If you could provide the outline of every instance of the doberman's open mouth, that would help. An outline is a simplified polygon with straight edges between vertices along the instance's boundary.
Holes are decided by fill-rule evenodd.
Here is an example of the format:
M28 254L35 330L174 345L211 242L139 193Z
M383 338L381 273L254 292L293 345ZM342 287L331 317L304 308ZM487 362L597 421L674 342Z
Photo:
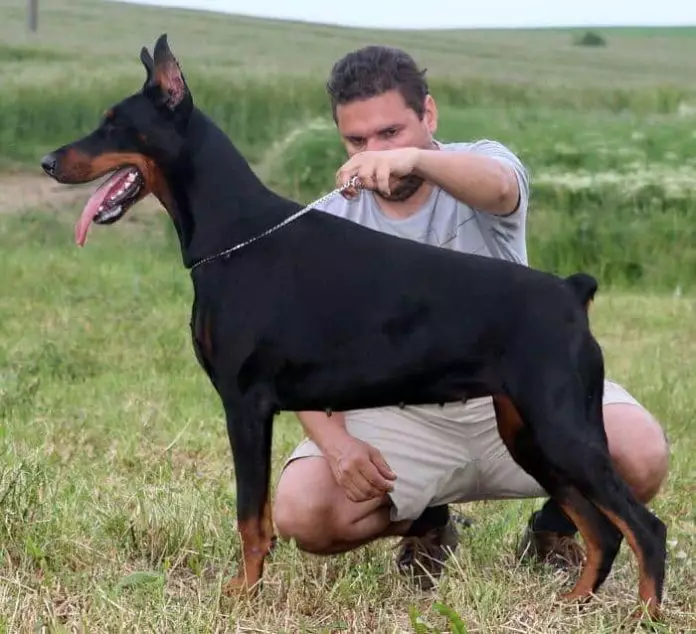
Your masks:
M127 166L114 172L90 197L86 204L78 222L75 233L76 240L80 246L84 245L91 222L102 225L111 224L119 220L132 205L138 200L145 185L145 180L140 170L133 166Z

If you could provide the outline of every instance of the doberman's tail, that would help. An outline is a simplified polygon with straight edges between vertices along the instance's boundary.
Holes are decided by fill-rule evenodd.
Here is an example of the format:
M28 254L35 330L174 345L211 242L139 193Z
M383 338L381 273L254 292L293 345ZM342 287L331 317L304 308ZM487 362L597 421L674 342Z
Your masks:
M575 293L578 299L586 309L588 309L595 296L598 289L598 281L592 276L585 273L576 273L564 279L571 287Z

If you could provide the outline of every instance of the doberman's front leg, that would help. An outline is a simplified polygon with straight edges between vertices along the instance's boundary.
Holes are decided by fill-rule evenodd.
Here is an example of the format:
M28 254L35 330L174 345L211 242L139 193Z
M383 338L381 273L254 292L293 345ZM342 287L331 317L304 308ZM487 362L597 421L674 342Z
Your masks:
M241 535L243 559L237 575L225 584L223 592L228 595L249 591L256 592L262 577L265 558L273 544L274 534L270 498L270 473L273 411L267 399L243 397L241 403L225 404L228 431L236 475L238 528Z

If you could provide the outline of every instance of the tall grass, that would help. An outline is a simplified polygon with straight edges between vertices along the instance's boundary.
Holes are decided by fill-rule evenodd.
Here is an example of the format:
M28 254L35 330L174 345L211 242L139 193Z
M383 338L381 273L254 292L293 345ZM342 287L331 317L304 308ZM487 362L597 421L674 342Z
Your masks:
M30 162L42 151L83 134L94 126L105 108L139 89L144 79L144 70L137 60L129 60L131 68L116 70L106 78L95 73L50 85L11 84L5 88L0 106L0 156L21 162ZM649 116L673 114L684 98L681 91L670 89L652 89L648 91L595 91L586 88L572 92L544 89L533 86L512 86L487 82L460 82L434 79L430 84L439 104L461 111L467 119L480 125L490 119L494 122L503 116L508 122L505 132L509 142L529 135L529 129L538 132L539 110L552 110L572 124L574 117L583 117L589 107L599 109L599 125L621 126L627 113L645 114ZM327 114L328 105L323 81L316 77L276 77L224 76L199 72L195 68L187 72L196 101L234 140L251 161L258 160L269 144L302 121ZM553 119L542 113L545 123L552 123ZM561 159L565 157L549 155L546 160ZM466 113L473 109L473 116Z
M56 89L48 99L45 91L23 86L10 91L3 99L0 109L3 125L0 131L0 145L8 158L23 162L35 162L42 152L85 134L96 126L104 110L124 97L139 90L144 80L144 71L137 60L132 66L143 72L131 76L81 82L76 86ZM251 162L260 159L267 145L280 136L299 121L325 111L325 101L321 86L309 81L240 80L225 82L219 79L194 76L195 100L234 140Z
M528 239L532 264L562 274L585 268L597 275L603 285L636 286L689 292L696 284L696 213L692 204L696 179L696 139L693 116L556 108L545 105L486 105L483 88L477 98L442 83L443 91L434 91L440 105L439 139L457 141L489 137L504 142L520 156L530 172L532 189ZM225 131L271 186L291 197L308 202L333 187L335 171L346 158L327 110L328 106L322 83L308 79L283 80L236 78L228 82L190 72L195 100ZM37 167L38 159L44 152L90 131L105 107L140 87L143 76L133 75L69 86L48 100L43 92L23 86L12 89L1 104L0 144L9 160Z

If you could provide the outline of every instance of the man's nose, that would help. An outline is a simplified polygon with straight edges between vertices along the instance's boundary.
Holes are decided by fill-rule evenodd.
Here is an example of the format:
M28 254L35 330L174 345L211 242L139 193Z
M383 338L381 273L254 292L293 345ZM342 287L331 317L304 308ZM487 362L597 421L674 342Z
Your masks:
M371 151L379 151L383 150L388 149L388 144L384 140L377 138L372 139L368 139L366 145L366 150Z

